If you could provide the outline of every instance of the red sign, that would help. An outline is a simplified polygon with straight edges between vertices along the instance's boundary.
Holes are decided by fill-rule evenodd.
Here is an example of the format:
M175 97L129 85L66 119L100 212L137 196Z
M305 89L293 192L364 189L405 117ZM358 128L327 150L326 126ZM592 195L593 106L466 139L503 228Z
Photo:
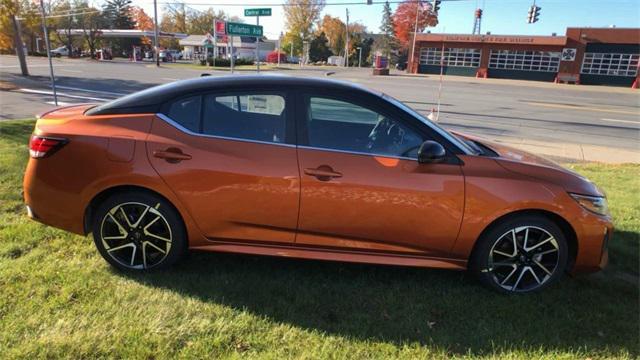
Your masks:
M216 20L215 23L215 34L217 35L221 35L226 34L226 23L223 21Z

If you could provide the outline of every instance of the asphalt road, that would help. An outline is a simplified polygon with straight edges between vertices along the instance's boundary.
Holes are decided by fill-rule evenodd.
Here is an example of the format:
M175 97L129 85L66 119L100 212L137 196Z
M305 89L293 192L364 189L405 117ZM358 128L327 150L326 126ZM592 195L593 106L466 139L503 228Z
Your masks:
M445 77L440 97L441 102L439 123L448 128L484 136L493 139L525 139L547 143L569 143L635 151L640 151L640 91L622 88L564 85L534 82L454 77ZM225 71L208 71L171 65L157 68L148 63L110 62L98 62L81 59L53 59L59 87L60 102L67 103L98 102L107 100L155 85L198 76L205 71L216 76L230 74ZM20 76L17 59L13 56L0 56L0 119L29 117L52 107L46 58L29 58L31 78L25 79ZM426 115L436 106L440 84L438 76L409 76L399 72L387 77L371 76L371 69L311 68L294 68L278 72L296 76L309 76L326 77L326 71L335 71L328 77L355 82L386 93L404 102ZM241 71L237 74L253 74L253 71Z

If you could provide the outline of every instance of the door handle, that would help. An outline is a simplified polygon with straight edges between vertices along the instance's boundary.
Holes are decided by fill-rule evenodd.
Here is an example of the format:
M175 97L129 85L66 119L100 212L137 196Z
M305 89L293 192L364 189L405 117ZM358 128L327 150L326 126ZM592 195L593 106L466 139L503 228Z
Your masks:
M159 158L164 159L170 163L178 163L184 160L189 160L193 157L191 155L183 153L179 148L170 147L165 150L156 150L153 152L153 156Z
M334 171L330 166L322 165L317 168L304 168L304 174L316 177L319 181L328 181L334 178L338 178L342 177L342 173Z

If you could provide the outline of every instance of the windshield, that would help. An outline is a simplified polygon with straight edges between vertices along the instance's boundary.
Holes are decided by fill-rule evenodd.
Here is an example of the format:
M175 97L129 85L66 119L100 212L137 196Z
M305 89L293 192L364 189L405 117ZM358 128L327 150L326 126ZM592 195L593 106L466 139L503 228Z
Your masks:
M479 152L468 144L441 127L410 107L406 105L400 101L386 94L382 94L382 97L393 104L415 117L435 131L439 134L444 137L464 151L465 153L477 155Z

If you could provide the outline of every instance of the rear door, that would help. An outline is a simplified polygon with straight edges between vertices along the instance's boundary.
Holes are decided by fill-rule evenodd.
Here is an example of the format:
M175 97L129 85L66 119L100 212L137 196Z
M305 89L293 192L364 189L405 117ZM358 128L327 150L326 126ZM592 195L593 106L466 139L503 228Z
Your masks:
M298 117L300 143L298 153L302 189L297 244L335 247L366 251L381 251L433 256L447 256L457 236L463 214L464 198L464 180L459 163L421 164L417 162L417 150L424 140L433 140L425 129L421 129L414 123L408 123L401 113L380 105L383 100L373 99L374 103L364 102L362 98L351 97L347 94L333 97L322 94L307 93L298 103L301 111Z
M286 243L294 242L298 214L299 192L299 178L292 118L290 97L286 92L253 90L249 91L234 91L192 95L177 99L166 106L153 124L147 145L148 156L154 168L178 196L205 235L209 239Z

